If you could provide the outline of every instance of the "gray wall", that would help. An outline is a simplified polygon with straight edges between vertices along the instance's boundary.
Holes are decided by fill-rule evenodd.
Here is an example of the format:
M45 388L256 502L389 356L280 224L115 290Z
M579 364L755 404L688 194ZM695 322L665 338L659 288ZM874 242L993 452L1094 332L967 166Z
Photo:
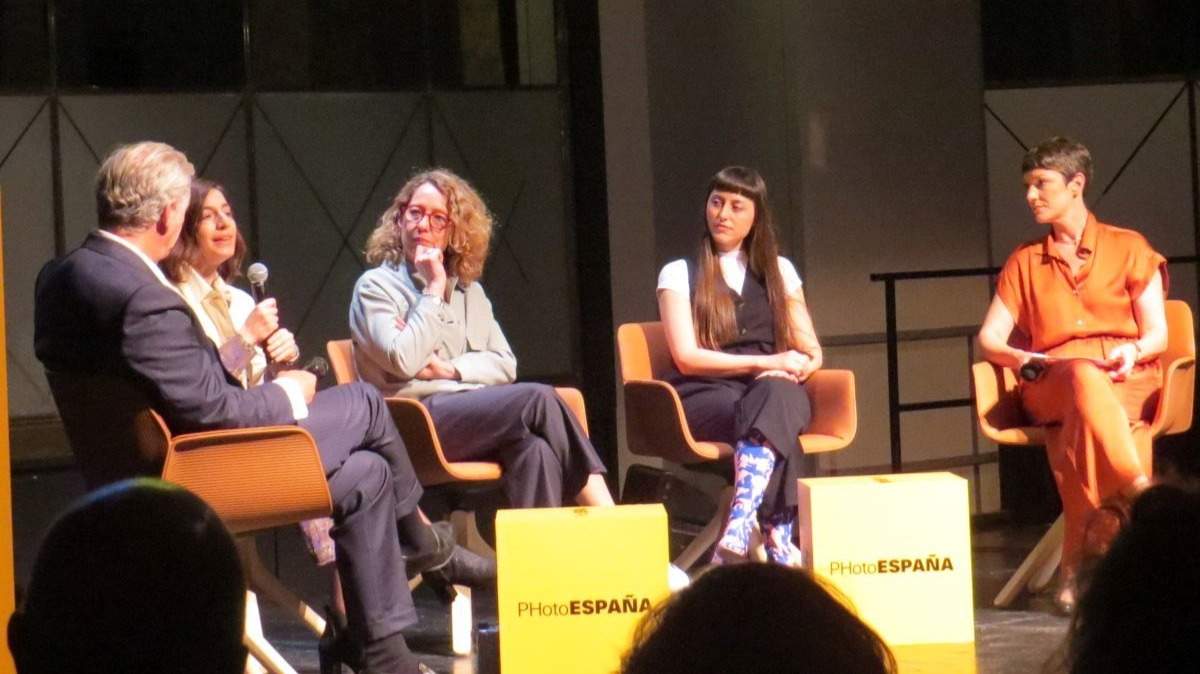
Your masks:
M691 251L700 232L703 189L709 176L726 163L757 166L769 182L784 249L802 271L818 331L826 342L828 366L854 370L858 386L859 433L850 448L821 460L824 469L882 469L889 461L886 355L877 335L884 330L883 287L868 280L872 272L999 265L1017 243L1041 234L1024 205L1018 164L1024 147L1056 133L1077 136L1092 148L1098 167L1088 201L1102 219L1139 229L1166 255L1195 254L1185 83L1175 82L983 91L979 3L903 0L678 3L665 0L618 0L601 6L614 289L614 322L655 319L654 286L659 266ZM977 326L990 296L986 278L901 282L897 295L901 329ZM901 399L906 402L969 396L970 340L957 338L903 343L900 350ZM973 413L966 408L908 413L901 418L905 462L968 454L972 449ZM974 508L987 512L998 507L998 470L994 464L956 471L971 479ZM1172 266L1171 295L1195 304L1197 280L1193 265ZM639 460L623 451L622 464Z
M460 172L477 186L497 218L494 247L482 280L518 357L520 377L567 378L575 371L578 355L574 249L563 148L563 98L557 89L545 89L444 92L428 95L409 93L263 93L254 102L253 160L257 175L258 254L271 268L270 290L279 298L283 322L296 332L302 349L308 356L324 353L325 341L347 336L346 312L353 283L364 267L361 252L379 214L413 169L439 164ZM147 139L165 140L185 151L202 174L226 184L243 232L250 238L250 144L240 94L74 95L60 98L62 185L66 246L73 249L96 224L92 185L99 158L118 143ZM55 254L49 104L45 97L0 97L0 176L4 202L5 299L7 304L10 408L18 431L55 412L32 342L33 286L37 270ZM43 455L48 447L39 441L17 442L12 450L17 460Z
M704 184L725 163L757 166L769 183L783 247L801 270L819 333L827 340L883 331L883 288L868 281L870 272L983 265L988 263L987 190L978 11L975 3L931 2L672 2L664 0L602 2L601 16L613 258L615 323L655 318L654 283L660 265L692 251L700 232ZM822 461L825 468L876 466L888 462L885 359L881 343L829 348L827 365L856 371L860 422L858 440L846 450ZM966 339L906 345L902 350L903 390L907 401L966 394ZM959 326L977 321L987 303L987 281L902 289L900 303L906 327ZM970 446L970 416L967 409L913 414L904 420L905 459L915 460L966 453ZM996 507L994 465L975 486L985 510ZM623 166L638 159L649 162L651 168Z

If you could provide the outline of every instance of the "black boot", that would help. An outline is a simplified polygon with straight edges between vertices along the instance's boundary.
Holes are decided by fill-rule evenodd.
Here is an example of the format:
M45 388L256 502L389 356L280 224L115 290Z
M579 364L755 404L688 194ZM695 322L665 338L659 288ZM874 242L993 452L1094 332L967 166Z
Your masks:
M409 559L406 565L409 578L421 574L426 581L447 600L451 598L450 585L463 585L476 589L485 589L495 584L496 576L496 565L495 561L476 554L460 546L455 543L451 525L447 522L438 522L431 525L438 542L437 549L433 553Z
M342 674L342 664L348 666L354 672L360 672L364 667L363 653L361 647L350 636L345 615L326 606L326 627L319 641L318 650L321 674Z

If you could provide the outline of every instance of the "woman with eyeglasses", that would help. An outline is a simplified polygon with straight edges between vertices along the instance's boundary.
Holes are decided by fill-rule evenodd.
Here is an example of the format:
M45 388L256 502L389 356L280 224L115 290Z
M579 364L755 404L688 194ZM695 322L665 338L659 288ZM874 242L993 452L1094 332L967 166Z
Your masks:
M513 507L559 506L568 498L581 505L613 505L613 501L603 477L605 469L577 419L549 385L516 382L516 360L479 281L487 255L494 220L480 196L470 184L450 171L438 168L410 177L381 217L365 248L367 262L378 266L364 273L357 282L348 314L358 375L386 394L420 399L430 414L447 458L452 461L497 461L504 467L506 494Z

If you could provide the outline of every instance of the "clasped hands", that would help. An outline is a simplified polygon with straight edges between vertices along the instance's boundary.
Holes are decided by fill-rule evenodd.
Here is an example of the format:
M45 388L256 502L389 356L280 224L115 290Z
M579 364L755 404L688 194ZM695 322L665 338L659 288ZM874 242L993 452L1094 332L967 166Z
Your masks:
M821 365L819 360L806 353L792 349L787 351L766 356L763 369L755 376L756 378L775 377L786 379L795 383L801 383L808 379Z

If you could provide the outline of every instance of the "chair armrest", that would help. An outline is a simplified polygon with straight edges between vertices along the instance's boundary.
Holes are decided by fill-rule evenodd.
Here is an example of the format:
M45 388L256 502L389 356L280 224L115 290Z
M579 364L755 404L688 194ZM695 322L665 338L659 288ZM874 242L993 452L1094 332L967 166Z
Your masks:
M975 400L975 412L982 433L986 437L1000 444L1019 445L1039 445L1045 442L1044 429L1029 424L1021 407L1017 392L1016 378L1011 370L982 360L972 365L972 383Z
M585 403L582 393L578 389L569 387L556 387L555 391L567 406L573 412L585 435L590 435L588 425Z
M659 380L629 380L624 383L626 429L629 450L640 455L658 457L683 464L714 460L722 457L714 443L696 443L688 429L685 415L678 394L670 384Z
M804 384L810 400L812 419L809 426L801 435L801 445L806 453L817 453L837 450L849 445L854 439L857 429L857 418L855 380L853 372L848 370L816 370Z
M455 482L495 480L501 478L502 470L498 463L477 461L452 462L447 459L441 446L432 419L424 405L418 400L400 397L388 397L386 401L393 420L402 438L419 482L426 487Z
M1195 357L1187 356L1175 360L1169 364L1164 374L1163 385L1155 418L1151 426L1152 437L1186 432L1192 426L1195 374Z
M295 425L214 431L185 434L172 438L163 467L162 478L185 487L207 502L234 534L270 528L331 514L332 506L324 469L314 440L307 431Z

